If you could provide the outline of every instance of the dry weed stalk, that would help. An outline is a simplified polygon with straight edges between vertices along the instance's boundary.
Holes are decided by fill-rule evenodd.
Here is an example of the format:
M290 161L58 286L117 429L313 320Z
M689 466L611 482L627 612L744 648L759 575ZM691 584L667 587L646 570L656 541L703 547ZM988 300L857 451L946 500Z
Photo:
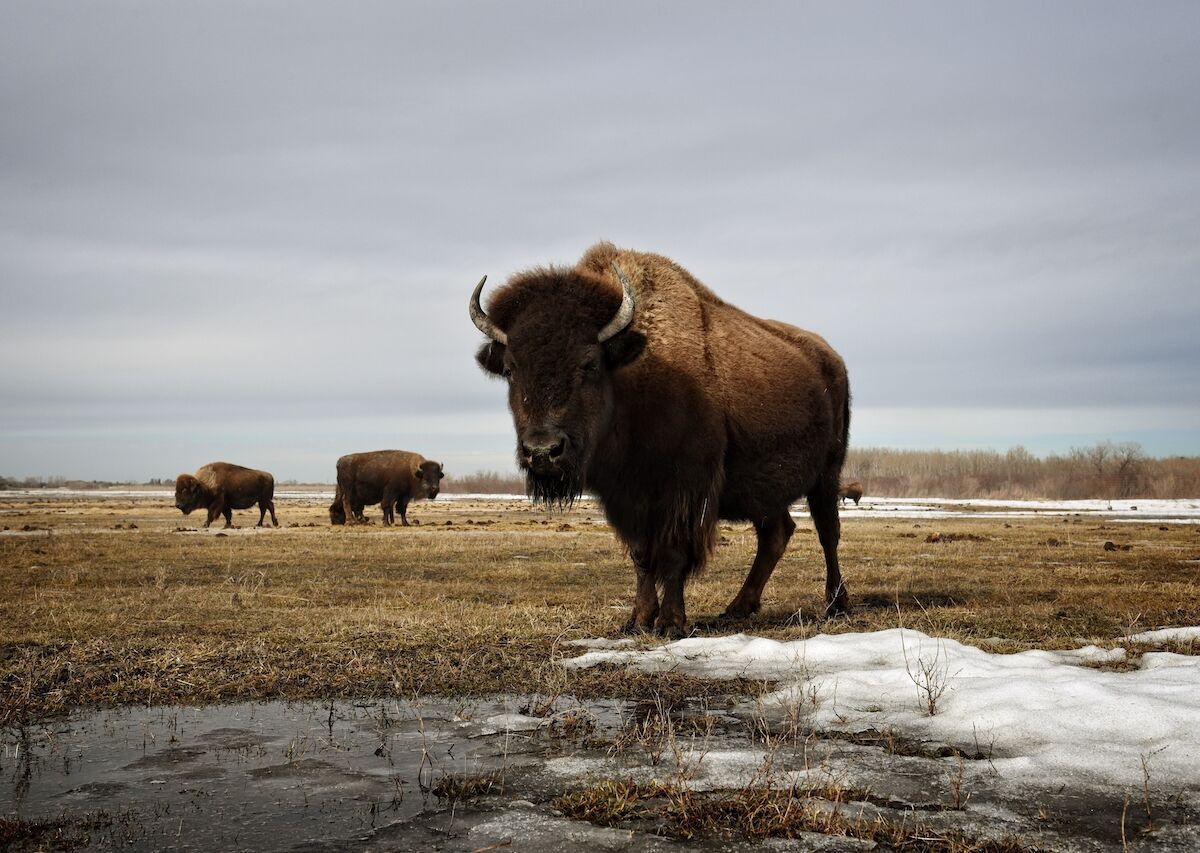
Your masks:
M935 644L935 656L930 660L926 660L918 650L915 663L910 660L901 632L901 642L907 675L917 688L918 702L929 716L936 715L939 701L947 689L951 676L949 672L949 661L943 658L943 644L939 638Z

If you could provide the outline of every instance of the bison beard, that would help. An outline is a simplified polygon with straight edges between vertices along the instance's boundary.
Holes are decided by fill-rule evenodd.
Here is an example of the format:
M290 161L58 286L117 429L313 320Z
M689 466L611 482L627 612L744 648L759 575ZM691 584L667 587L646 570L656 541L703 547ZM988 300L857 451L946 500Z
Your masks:
M543 475L530 470L525 470L526 488L527 494L535 505L539 505L552 509L564 510L573 506L574 502L583 495L583 480L581 472L573 466L565 468L561 475Z

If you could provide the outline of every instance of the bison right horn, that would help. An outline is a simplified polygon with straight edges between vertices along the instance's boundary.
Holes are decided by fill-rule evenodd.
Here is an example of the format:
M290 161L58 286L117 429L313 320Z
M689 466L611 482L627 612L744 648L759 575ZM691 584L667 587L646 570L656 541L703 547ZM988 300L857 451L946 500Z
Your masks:
M635 303L630 283L619 266L614 261L613 268L623 288L623 300L616 314L610 322L599 331L598 342L603 343L625 329L630 324L634 313Z
M469 310L472 321L478 329L494 341L503 345L507 345L507 337L504 331L498 328L490 319L480 305L480 296L487 278L485 274L476 286L470 301Z

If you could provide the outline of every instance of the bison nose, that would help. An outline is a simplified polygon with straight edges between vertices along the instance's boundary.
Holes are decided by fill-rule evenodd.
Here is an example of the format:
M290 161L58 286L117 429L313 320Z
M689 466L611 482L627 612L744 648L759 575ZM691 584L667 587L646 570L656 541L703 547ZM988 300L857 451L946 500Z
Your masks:
M536 471L543 472L553 471L558 465L566 451L568 444L567 436L559 432L555 437L535 443L528 443L522 442L521 447L522 454L527 465Z

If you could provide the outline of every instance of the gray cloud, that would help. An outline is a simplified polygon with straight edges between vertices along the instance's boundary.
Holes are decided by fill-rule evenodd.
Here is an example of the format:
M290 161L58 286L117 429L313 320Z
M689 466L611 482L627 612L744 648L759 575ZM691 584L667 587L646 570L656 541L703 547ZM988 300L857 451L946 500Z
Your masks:
M1200 60L1193 43L1200 14L1192 4L1011 4L995 10L951 4L875 8L804 4L471 4L108 4L9 3L0 37L0 325L0 472L152 477L221 456L255 462L269 454L280 476L317 477L353 441L413 447L461 468L511 465L502 393L471 361L478 335L465 318L465 295L483 271L496 280L531 263L571 262L596 238L669 254L745 309L821 331L848 358L857 405L856 436L876 442L1033 443L1052 449L1110 434L1140 438L1154 452L1197 452L1200 219ZM913 430L953 409L954 431Z

